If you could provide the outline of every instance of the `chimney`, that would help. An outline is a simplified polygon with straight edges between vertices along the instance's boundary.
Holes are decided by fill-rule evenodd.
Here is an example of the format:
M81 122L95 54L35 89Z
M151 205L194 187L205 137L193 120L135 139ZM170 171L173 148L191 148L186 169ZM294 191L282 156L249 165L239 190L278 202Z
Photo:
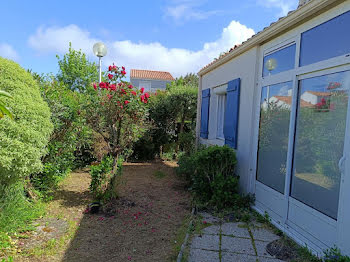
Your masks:
M313 0L299 0L299 6L298 7L302 6L311 1Z

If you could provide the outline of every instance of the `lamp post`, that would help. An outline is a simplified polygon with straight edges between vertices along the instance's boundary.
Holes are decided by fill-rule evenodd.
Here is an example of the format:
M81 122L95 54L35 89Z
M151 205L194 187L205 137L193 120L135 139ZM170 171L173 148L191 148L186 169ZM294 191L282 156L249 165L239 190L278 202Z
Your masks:
M271 58L269 59L268 59L266 63L265 62L266 67L269 72L268 76L272 75L271 74L271 70L272 71L277 67L277 63L276 59L272 58ZM267 86L267 107L269 107L270 91L270 86Z
M93 52L99 59L99 83L101 83L102 79L102 57L104 57L107 53L107 48L104 43L100 42L98 42L93 45Z

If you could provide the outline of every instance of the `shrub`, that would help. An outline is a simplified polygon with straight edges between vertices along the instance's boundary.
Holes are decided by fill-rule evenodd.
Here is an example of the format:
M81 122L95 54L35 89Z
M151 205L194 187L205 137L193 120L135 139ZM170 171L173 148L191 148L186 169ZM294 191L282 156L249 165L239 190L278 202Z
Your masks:
M123 159L119 158L117 161L117 170L115 175L113 172L113 161L114 163L113 157L107 156L103 158L103 159L99 165L92 165L90 168L91 182L90 187L90 191L93 193L96 200L103 200L108 199L114 197L115 188L115 179L117 179L117 176L121 176Z
M1 118L0 123L0 184L7 184L8 185L17 181L24 180L29 174L40 172L42 169L41 157L46 153L46 148L52 128L52 124L50 120L50 111L48 106L41 98L38 85L30 74L14 62L0 57L0 89L11 93L13 99L4 99L8 108L13 113L14 121L7 117Z
M31 180L34 186L41 191L47 193L57 186L58 182L64 178L67 173L78 165L83 165L91 159L89 152L89 148L91 143L92 132L86 123L84 111L83 112L82 107L86 101L84 94L72 91L60 82L57 82L53 76L42 77L34 75L40 85L42 95L44 99L48 104L51 110L52 114L51 118L54 125L54 130L51 136L48 146L48 154L42 159L44 166L43 171L31 176Z
M177 173L185 176L189 183L194 194L195 199L202 204L208 204L217 208L220 209L234 205L240 205L245 202L239 194L239 177L235 174L235 170L237 162L236 158L235 151L227 146L212 146L199 150L190 156L186 155L181 156L178 163Z

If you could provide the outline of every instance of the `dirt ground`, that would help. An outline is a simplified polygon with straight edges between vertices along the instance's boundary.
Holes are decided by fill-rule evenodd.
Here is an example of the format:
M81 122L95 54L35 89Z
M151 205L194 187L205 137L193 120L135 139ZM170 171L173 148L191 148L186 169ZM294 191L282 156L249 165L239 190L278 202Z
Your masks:
M97 214L87 214L83 212L92 200L89 190L90 177L87 172L77 172L70 175L57 192L54 201L50 202L47 217L40 220L37 232L30 233L30 236L26 239L18 241L18 245L22 245L24 250L22 255L14 261L63 261L67 262L92 261L140 261L144 262L151 261L171 261L174 256L174 243L176 235L184 220L190 213L190 196L184 189L183 183L174 173L175 162L158 162L148 163L125 163L122 181L118 189L119 199L109 206L109 212ZM47 247L51 237L56 237L57 241L52 247ZM49 252L40 252L40 244L44 250L49 248ZM60 235L61 228L70 228Z

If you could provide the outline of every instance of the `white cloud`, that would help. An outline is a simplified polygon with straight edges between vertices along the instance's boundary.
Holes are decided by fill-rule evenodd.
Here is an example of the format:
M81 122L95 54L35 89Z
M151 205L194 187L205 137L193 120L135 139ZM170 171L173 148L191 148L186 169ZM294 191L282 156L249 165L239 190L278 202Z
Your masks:
M0 43L0 56L16 61L20 60L19 59L19 55L18 54L12 46L6 43Z
M165 18L169 17L173 19L176 23L182 24L190 20L203 20L208 18L214 15L216 15L222 12L218 10L204 11L199 8L202 5L207 1L203 0L171 0L172 3L165 8Z
M217 14L221 12L216 10L212 11L206 11L196 10L192 5L187 3L183 3L175 6L170 6L166 8L165 16L173 18L176 22L181 23L191 20L203 20L209 18L209 17Z
M162 70L171 72L175 77L191 72L196 72L216 57L222 52L226 51L235 45L240 43L253 35L255 31L236 21L232 21L228 26L224 28L220 38L212 42L205 43L201 49L196 51L187 49L175 48L168 48L157 42L148 43L127 41L120 41L106 42L108 49L108 54L103 60L105 66L114 62L118 65L123 65L130 69L132 68L154 70ZM29 44L40 53L54 52L63 53L67 51L69 42L72 42L73 48L79 48L92 57L92 45L99 40L91 37L89 32L81 29L75 25L70 25L65 27L56 27L48 28L40 27L34 35L30 36L29 40Z
M268 8L275 8L279 9L279 13L276 15L279 17L287 15L289 11L296 9L298 5L299 1L297 0L258 0L258 3Z

